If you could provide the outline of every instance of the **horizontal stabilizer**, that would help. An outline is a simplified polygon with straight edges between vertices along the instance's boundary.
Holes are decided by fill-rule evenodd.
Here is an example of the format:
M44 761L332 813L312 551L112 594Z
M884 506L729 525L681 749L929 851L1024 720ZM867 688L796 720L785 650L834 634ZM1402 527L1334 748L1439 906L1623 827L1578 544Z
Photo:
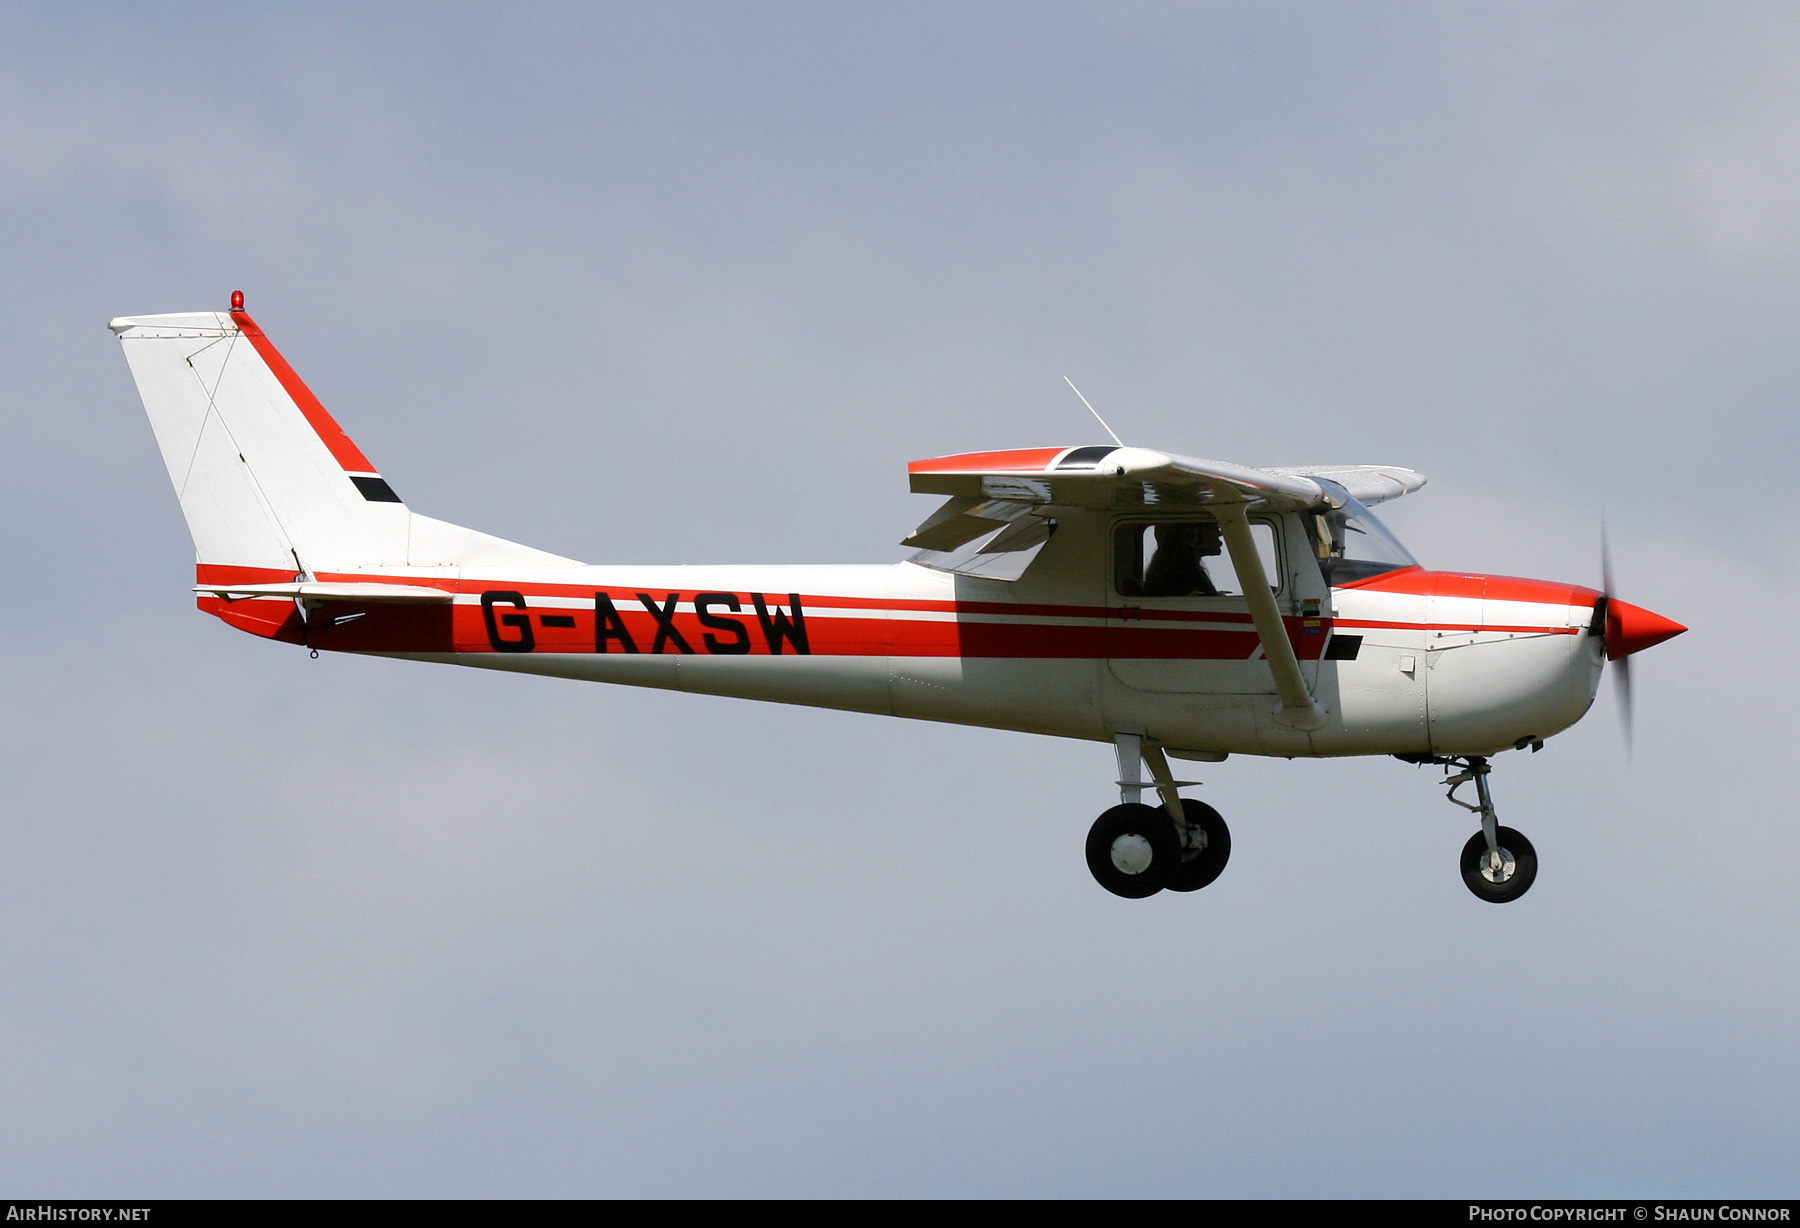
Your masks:
M453 602L454 594L442 589L420 585L377 583L297 581L296 582L237 585L196 585L193 590L196 594L213 596L230 601L254 598L277 597L324 601L347 601L372 604L425 604Z

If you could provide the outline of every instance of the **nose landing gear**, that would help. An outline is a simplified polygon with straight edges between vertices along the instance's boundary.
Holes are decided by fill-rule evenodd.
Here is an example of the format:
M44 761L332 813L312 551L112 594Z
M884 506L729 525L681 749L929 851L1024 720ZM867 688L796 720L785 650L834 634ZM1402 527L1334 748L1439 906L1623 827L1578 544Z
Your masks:
M1230 834L1223 818L1210 805L1178 796L1178 787L1199 782L1173 781L1163 750L1136 734L1118 734L1114 739L1120 770L1121 803L1104 812L1089 831L1086 847L1087 863L1097 882L1109 891L1124 898L1145 898L1165 889L1182 892L1197 890L1217 879L1230 855ZM1141 772L1145 762L1150 766L1155 788L1164 803L1160 808L1140 802L1145 786Z
M1462 850L1460 861L1461 873L1466 886L1479 899L1495 903L1508 903L1521 897L1533 884L1537 871L1537 858L1532 844L1517 830L1499 825L1488 785L1489 765L1484 756L1472 756L1462 759L1437 757L1429 761L1449 766L1462 766L1465 770L1446 779L1448 801L1481 816L1482 830L1471 837ZM1476 785L1478 801L1471 803L1457 798L1457 790L1471 781Z

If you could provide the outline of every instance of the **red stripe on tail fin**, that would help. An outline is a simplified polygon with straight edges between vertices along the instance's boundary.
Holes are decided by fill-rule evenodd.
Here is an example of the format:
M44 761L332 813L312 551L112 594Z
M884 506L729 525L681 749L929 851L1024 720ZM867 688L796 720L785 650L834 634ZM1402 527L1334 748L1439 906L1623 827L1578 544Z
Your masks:
M378 472L245 311L233 310L231 317L291 398L334 458L346 472L368 474Z

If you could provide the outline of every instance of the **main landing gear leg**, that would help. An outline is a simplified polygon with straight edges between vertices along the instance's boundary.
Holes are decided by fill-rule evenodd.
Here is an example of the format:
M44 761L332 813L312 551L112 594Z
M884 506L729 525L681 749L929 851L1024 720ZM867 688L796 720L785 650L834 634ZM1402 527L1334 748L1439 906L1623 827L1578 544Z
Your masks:
M1534 882L1538 864L1533 846L1519 831L1498 824L1488 782L1490 767L1484 756L1470 756L1465 759L1444 758L1435 761L1450 766L1462 765L1465 770L1446 779L1448 801L1480 815L1482 830L1467 841L1460 858L1462 876L1470 891L1482 900L1497 903L1511 902L1522 896ZM1478 800L1472 804L1455 796L1458 789L1473 780Z
M1121 803L1102 814L1090 830L1086 851L1089 868L1103 888L1127 898L1144 898L1161 890L1192 891L1211 883L1223 869L1231 848L1228 828L1216 811L1203 803L1179 797L1178 787L1199 782L1174 781L1162 748L1137 733L1115 734ZM1144 804L1141 799L1146 785L1141 771L1148 762L1156 790L1164 805L1158 807Z
M1121 732L1115 734L1114 741L1119 770L1119 784L1121 804L1139 804L1143 788L1142 773L1142 734Z

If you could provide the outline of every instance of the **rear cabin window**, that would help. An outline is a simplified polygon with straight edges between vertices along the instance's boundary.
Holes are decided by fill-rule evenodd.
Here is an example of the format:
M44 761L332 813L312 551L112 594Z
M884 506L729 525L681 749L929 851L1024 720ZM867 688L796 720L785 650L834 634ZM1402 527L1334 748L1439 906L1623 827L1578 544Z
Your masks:
M1114 581L1117 594L1129 597L1176 598L1240 596L1244 591L1234 569L1218 523L1212 519L1188 518L1119 524L1114 534ZM1272 591L1280 591L1282 576L1274 527L1267 522L1251 521L1251 533Z

